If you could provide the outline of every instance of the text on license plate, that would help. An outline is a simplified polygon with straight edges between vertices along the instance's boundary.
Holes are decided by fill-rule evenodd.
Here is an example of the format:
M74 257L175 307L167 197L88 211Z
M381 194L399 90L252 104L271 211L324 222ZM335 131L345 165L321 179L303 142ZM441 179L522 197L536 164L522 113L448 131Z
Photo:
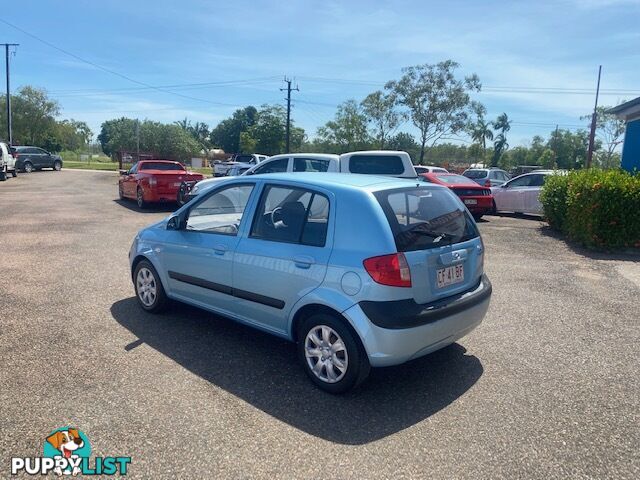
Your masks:
M442 288L450 285L464 281L464 268L462 264L443 268L437 270L437 284L438 288Z
M464 203L467 205L475 205L477 204L477 200L475 199L464 199Z

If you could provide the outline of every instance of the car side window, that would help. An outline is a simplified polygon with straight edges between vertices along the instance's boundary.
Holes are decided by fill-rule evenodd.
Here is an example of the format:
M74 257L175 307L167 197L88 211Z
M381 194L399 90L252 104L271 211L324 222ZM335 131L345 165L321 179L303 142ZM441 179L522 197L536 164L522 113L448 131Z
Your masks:
M294 163L293 172L326 172L329 166L329 162L328 160L308 158L294 158Z
M531 175L531 180L529 186L535 187L542 186L543 186L546 175L536 174L535 175Z
M133 165L129 171L129 174L132 175L137 173L138 167L138 163L137 163Z
M48 152L42 149L38 148L36 148L34 153L45 155L48 155Z
M221 190L217 191L201 202L195 205L190 211L188 216L186 230L193 231L231 235L237 235L244 212L254 186L252 185L234 185Z
M252 174L258 174L279 173L287 171L288 162L289 158L283 158L264 163L264 164L254 170Z
M253 221L250 237L277 242L294 243L321 247L325 245L327 232L329 213L329 201L327 197L319 193L309 190L290 187L272 186L265 187L260 203Z
M531 179L532 175L524 175L524 176L516 178L508 183L508 186L512 188L515 187L523 187L530 186Z

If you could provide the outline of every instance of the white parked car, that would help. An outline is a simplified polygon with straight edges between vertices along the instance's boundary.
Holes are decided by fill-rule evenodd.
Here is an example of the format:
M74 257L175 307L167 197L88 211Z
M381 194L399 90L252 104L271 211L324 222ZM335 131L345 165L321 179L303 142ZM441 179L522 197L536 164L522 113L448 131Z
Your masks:
M450 173L445 168L434 166L415 165L414 167L418 175L426 173Z
M507 211L505 212L524 213L538 215L543 215L543 209L539 197L542 187L547 176L557 174L566 174L566 171L552 170L541 170L518 176L497 187L490 187L494 198L494 210L497 212Z
M312 153L303 153L281 154L273 156L253 167L241 175L252 175L291 172L337 172L381 175L402 178L416 178L417 175L408 153L400 151L361 151L346 153L341 155ZM219 184L222 178L216 177L198 182L184 198L189 200Z
M13 177L17 177L17 173L15 165L15 159L12 151L10 146L4 142L0 142L0 181L4 181L10 173Z
M229 169L236 165L241 164L245 164L256 165L265 160L269 158L267 155L257 154L239 154L235 155L231 161L216 163L213 167L213 172L214 176L218 177L222 176L226 176Z

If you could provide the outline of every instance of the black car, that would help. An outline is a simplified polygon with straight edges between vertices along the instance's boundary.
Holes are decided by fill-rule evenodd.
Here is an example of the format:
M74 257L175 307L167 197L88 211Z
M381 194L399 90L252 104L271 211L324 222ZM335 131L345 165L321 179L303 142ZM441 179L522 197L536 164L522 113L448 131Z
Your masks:
M58 155L53 154L45 150L38 147L28 146L15 146L11 148L14 152L15 162L16 169L24 172L29 173L35 170L40 170L44 168L51 168L56 171L61 171L63 164L62 158Z

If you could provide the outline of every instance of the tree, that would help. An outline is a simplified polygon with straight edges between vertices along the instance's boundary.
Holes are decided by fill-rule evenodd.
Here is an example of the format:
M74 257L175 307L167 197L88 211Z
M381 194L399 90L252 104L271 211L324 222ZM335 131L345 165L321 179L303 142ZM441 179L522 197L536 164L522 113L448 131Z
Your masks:
M368 95L361 103L361 108L369 123L373 125L374 136L380 149L385 149L385 142L391 133L399 126L401 118L400 114L396 111L396 96L392 93L386 94L381 91L377 91Z
M55 139L59 144L61 149L64 150L77 151L87 147L94 135L88 125L84 122L71 119L58 122L57 121L53 131L53 135L49 139ZM59 150L50 149L50 151L57 151Z
M186 118L179 121L174 122L174 124L190 134L196 141L201 146L202 150L207 151L210 145L209 138L210 132L207 124L202 122L197 122L193 124Z
M105 154L113 156L119 151L134 151L137 147L137 129L139 128L140 151L149 152L161 158L185 161L200 152L200 146L191 134L176 124L164 124L148 120L138 123L136 119L122 118L110 120L103 122L98 139Z
M543 152L547 147L544 140L541 136L537 135L533 137L533 138L530 146L527 153L526 160L522 165L537 165L538 160L541 156Z
M491 166L497 166L504 151L508 149L509 145L507 141L506 134L510 129L510 121L506 113L503 113L497 117L496 121L493 122L493 126L495 130L500 132L494 138L494 151Z
M543 151L542 155L538 158L537 164L547 169L551 169L556 168L555 160L555 156L554 151L548 148Z
M395 135L389 138L387 144L387 148L394 150L398 150L407 152L411 157L414 160L418 158L420 151L420 145L416 141L414 137L410 134L405 132L400 132Z
M47 138L55 138L55 131L56 122L55 117L59 115L60 110L58 102L49 98L45 90L40 89L30 86L23 86L16 95L11 95L12 109L12 121L13 139L16 144L43 146ZM6 125L6 99L4 95L0 101L0 116L2 124Z
M321 141L331 146L335 153L342 153L355 150L366 149L370 144L370 139L367 128L367 120L356 100L348 100L338 106L334 119L318 129L318 136Z
M464 129L467 124L471 102L468 91L480 91L480 83L478 77L474 74L461 80L455 78L455 70L460 66L450 59L435 65L427 64L404 68L401 80L388 82L384 88L395 93L400 104L406 107L408 116L420 132L419 140L421 148L419 162L423 163L425 148L428 142L433 145L440 139L447 135L454 135Z
M221 148L228 153L236 153L240 151L240 136L241 132L246 131L256 123L257 109L251 105L242 109L236 110L231 117L220 122L216 127L212 129L209 138L211 144Z
M606 113L612 106L599 106L596 111L597 115L596 126L596 131L599 139L604 147L604 151L599 154L597 158L598 164L604 168L613 168L616 164L619 165L619 159L615 158L615 151L623 142L623 137L625 129L625 122L615 115ZM591 120L591 115L580 116L581 120Z
M473 141L482 148L481 153L474 149L474 155L476 155L476 159L481 158L483 163L486 155L486 142L493 140L493 132L491 129L491 122L487 122L484 117L486 110L482 104L473 101L472 105L472 109L475 114L476 120L469 125L468 130Z
M579 130L572 132L569 130L559 129L552 132L545 146L556 153L556 163L559 169L574 169L583 167L586 161L589 138L588 132L584 130ZM601 140L596 140L594 147L594 152L600 150L601 146Z

